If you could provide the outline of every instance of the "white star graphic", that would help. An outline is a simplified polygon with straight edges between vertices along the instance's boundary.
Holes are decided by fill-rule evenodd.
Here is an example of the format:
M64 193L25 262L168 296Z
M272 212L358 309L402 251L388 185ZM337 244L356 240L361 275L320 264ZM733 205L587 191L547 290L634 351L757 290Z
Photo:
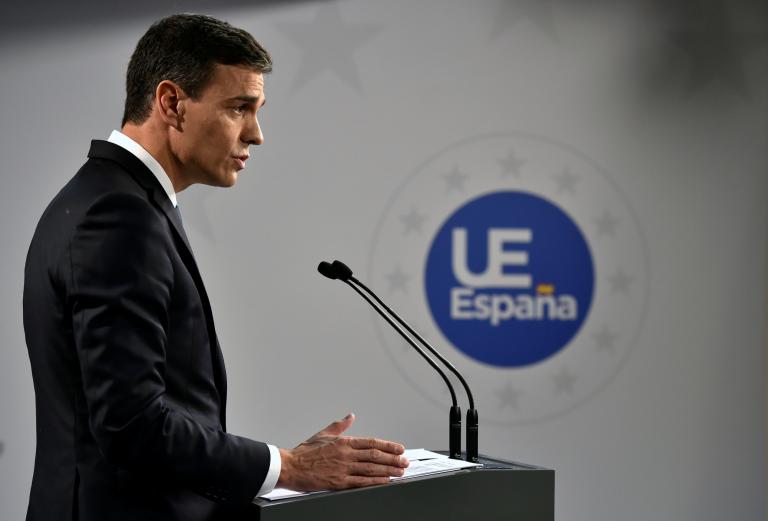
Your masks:
M512 176L519 178L521 174L521 167L525 164L525 160L519 159L511 149L506 157L498 160L498 162L502 169L501 176L506 177Z
M597 227L597 233L599 237L604 235L612 237L614 236L616 227L619 221L618 219L613 216L610 212L604 211L601 216L595 219L595 223Z
M523 393L522 391L516 388L511 383L506 383L501 389L497 390L496 394L499 399L499 408L503 409L508 408L515 410L519 410L519 402L520 398Z
M342 19L338 6L333 2L319 8L314 20L310 22L283 22L277 24L278 28L290 38L304 52L293 87L294 91L327 71L335 74L338 78L360 91L362 90L357 67L354 60L354 52L376 35L380 28L380 24L346 22Z
M423 233L422 232L422 226L427 217L425 215L421 214L413 207L408 214L400 216L405 228L403 233L406 235L413 231L419 234Z
M401 268L398 266L391 273L386 276L389 286L389 293L399 290L407 293L407 286L410 276L403 272Z
M568 167L565 167L562 173L555 177L555 181L557 186L556 190L558 194L560 193L567 192L571 194L575 194L575 189L577 184L579 180L578 176L573 174Z
M446 185L446 192L449 193L455 190L462 192L464 191L464 183L468 177L467 175L463 173L455 166L452 171L448 173L443 175Z
M558 373L552 376L555 387L555 392L559 394L563 393L572 394L574 389L574 385L577 379L567 368L563 367Z
M617 335L604 326L601 330L593 335L595 342L597 350L601 352L615 353L615 341Z
M632 277L625 273L623 270L619 269L614 274L610 276L608 280L611 288L611 293L615 294L618 293L622 293L626 294L629 293L629 287L633 281Z

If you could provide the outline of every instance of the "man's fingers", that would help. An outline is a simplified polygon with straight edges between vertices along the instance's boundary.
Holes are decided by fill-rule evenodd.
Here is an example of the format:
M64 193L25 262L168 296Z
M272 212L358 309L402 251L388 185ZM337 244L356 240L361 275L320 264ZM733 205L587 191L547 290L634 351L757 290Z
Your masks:
M404 468L373 463L364 462L357 462L355 463L351 463L348 468L348 474L352 476L379 477L402 476L404 472Z
M405 449L402 444L375 438L362 438L341 436L356 419L351 413L344 418L334 422L308 440L291 450L281 451L283 462L278 483L282 487L308 491L313 490L342 489L388 483L390 478L402 476L409 465L407 458L403 454Z
M351 426L355 419L355 415L352 413L350 413L342 419L333 422L316 434L315 436L324 435L339 436Z
M409 462L404 456L384 452L378 449L360 449L355 451L352 453L352 457L355 461L362 462L368 462L391 466L404 468L408 466Z
M377 449L384 452L398 455L403 453L405 449L403 445L394 442L373 438L350 438L350 446L355 449Z

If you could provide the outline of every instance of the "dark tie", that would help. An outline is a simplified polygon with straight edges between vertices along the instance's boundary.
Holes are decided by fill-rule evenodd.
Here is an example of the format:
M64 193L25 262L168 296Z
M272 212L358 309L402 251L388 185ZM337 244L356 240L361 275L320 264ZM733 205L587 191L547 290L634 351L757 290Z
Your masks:
M187 245L187 247L191 249L189 245L189 241L186 235L185 231L182 216L178 204L174 209L175 215L178 220L177 225L178 231Z

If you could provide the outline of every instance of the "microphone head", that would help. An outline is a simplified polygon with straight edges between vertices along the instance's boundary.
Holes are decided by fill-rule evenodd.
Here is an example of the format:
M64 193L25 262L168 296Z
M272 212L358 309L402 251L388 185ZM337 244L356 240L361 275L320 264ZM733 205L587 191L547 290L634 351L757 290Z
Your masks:
M324 276L330 279L337 279L338 277L336 269L327 261L322 261L318 266L318 272Z
M335 270L336 277L346 282L353 274L352 270L348 266L342 262L338 260L334 260L331 267Z

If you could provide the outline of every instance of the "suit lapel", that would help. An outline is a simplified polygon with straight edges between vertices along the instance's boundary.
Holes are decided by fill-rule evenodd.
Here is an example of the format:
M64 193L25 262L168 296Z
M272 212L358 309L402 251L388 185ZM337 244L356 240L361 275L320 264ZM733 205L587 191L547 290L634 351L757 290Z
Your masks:
M224 362L215 329L210 301L180 218L180 214L170 201L162 187L152 192L153 200L161 209L172 224L175 231L186 249L181 256L194 281L203 304L209 335L215 381L220 397L221 404L220 417L222 426L226 431L226 422L225 415L227 386Z
M151 201L165 214L182 245L180 252L183 261L194 281L203 305L209 336L215 382L219 395L221 404L220 417L223 429L226 430L226 408L227 386L225 368L222 354L216 333L209 299L199 271L190 245L177 210L154 175L141 160L125 149L110 142L92 139L91 148L87 157L108 159L117 163L124 169L146 190Z

